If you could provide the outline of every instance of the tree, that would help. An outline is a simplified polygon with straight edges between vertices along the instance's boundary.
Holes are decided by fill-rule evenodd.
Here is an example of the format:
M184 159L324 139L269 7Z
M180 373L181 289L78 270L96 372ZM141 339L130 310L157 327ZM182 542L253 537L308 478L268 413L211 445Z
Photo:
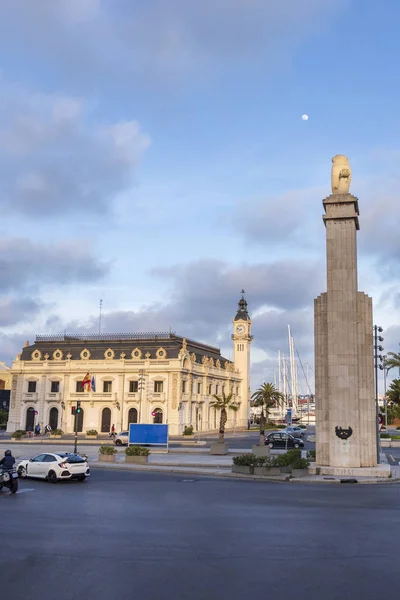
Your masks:
M388 357L385 362L385 367L388 371L392 369L393 368L399 368L400 370L400 353L388 352Z
M386 392L386 398L387 402L393 403L396 404L400 404L400 379L394 379L391 383L389 387Z
M220 409L220 417L219 434L218 443L223 443L224 439L225 427L227 420L227 410L238 411L238 406L232 399L232 393L227 396L223 391L222 396L212 395L215 400L210 403L210 406L216 409Z
M251 397L253 401L253 406L261 407L260 426L260 440L259 445L264 445L265 442L264 437L266 420L269 418L269 409L277 405L282 405L285 396L271 383L267 382L262 384L252 395Z
M6 424L8 419L8 412L2 409L0 409L0 425Z

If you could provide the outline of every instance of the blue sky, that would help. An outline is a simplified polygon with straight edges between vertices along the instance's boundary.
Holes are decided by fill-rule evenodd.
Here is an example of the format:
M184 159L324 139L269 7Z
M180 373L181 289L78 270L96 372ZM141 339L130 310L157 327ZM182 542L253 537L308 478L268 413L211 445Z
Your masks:
M157 0L38 0L31 2L4 0L0 7L0 232L2 287L0 294L0 357L8 362L19 350L22 342L40 332L96 331L99 299L104 303L104 331L169 330L218 345L229 355L231 322L243 286L254 318L253 385L273 377L278 349L287 353L286 328L289 323L304 362L313 363L313 298L325 289L325 251L321 199L330 193L330 160L336 153L349 156L353 171L352 191L360 199L359 288L374 298L374 319L385 328L385 351L397 350L400 339L400 247L398 232L399 90L398 60L400 7L395 0L387 0L379 7L371 0Z

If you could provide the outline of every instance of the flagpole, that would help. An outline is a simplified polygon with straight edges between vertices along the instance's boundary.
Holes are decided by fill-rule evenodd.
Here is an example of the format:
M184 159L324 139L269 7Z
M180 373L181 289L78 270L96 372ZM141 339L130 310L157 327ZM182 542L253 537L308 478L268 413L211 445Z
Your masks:
M99 312L99 336L101 333L101 327L102 311L102 307L103 301L104 300L100 299Z

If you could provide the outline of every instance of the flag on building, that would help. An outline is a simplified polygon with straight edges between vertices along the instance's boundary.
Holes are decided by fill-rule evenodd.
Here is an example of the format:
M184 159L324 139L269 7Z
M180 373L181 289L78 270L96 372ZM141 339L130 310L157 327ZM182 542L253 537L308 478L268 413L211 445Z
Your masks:
M94 374L91 379L91 388L93 392L96 392L96 384Z
M84 392L86 387L87 387L87 390L85 391L90 391L91 387L91 379L89 371L85 376L81 385Z

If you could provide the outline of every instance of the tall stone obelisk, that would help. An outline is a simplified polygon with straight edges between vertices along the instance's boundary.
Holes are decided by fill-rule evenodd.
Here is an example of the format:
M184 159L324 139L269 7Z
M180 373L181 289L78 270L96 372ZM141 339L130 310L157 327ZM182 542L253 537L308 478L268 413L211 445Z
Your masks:
M323 218L326 228L327 292L321 294L315 301L316 450L316 461L321 473L343 475L360 474L363 467L383 471L377 466L376 411L374 393L373 336L372 299L358 289L357 266L357 246L356 233L359 228L359 214L358 199L349 193L351 177L351 170L347 158L339 155L332 158L332 194L323 200L325 212Z

